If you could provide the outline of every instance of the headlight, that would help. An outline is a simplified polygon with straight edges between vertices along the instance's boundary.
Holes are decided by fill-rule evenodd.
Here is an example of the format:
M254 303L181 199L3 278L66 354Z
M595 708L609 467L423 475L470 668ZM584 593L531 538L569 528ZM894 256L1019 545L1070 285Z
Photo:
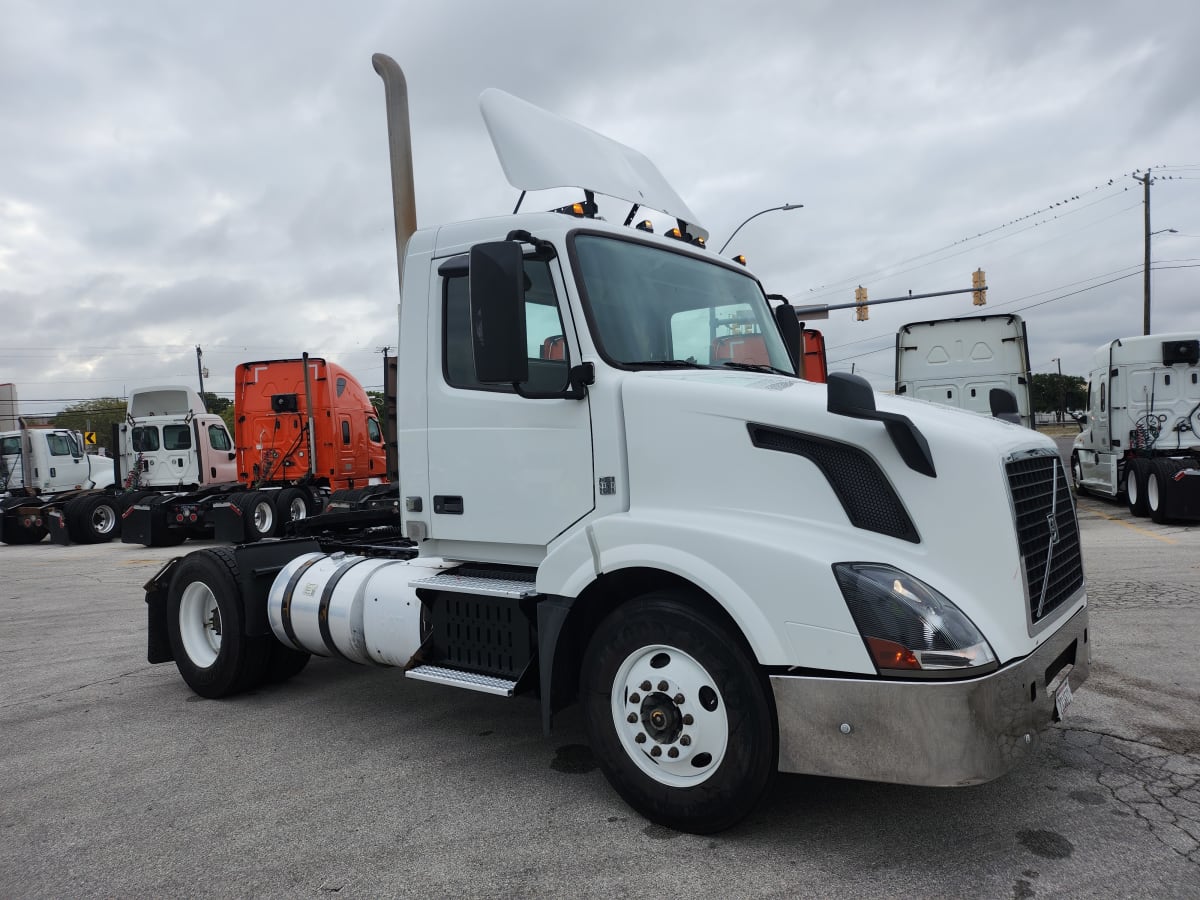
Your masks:
M995 664L996 658L986 640L976 627L951 601L923 582L893 567L869 563L840 563L833 566L834 572L855 623L881 673L903 675L915 670L954 674Z

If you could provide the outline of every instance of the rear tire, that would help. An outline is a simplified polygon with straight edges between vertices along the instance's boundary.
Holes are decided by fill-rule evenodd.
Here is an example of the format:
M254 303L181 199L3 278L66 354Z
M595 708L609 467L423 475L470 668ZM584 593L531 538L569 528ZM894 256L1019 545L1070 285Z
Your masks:
M290 487L279 491L275 498L275 508L277 519L281 528L290 522L302 520L317 514L320 510L315 508L312 495L305 489Z
M120 535L121 525L121 503L115 495L102 494L100 495L86 495L69 502L66 509L69 535L73 541L83 544L91 544L107 542Z
M234 554L230 548L216 548L194 552L183 559L172 579L168 594L168 636L176 664L185 682L198 695L212 699L228 696L254 687L262 681L267 667L270 649L267 637L252 637L244 634L244 613L237 580L238 568Z
M243 514L244 540L248 543L257 541L275 534L277 518L276 510L269 493L258 491L250 491L234 495L232 501Z
M1166 492L1171 490L1172 481L1171 477L1177 469L1172 460L1157 459L1149 462L1146 478L1146 486L1145 495L1148 514L1155 523L1164 524L1169 521L1164 512Z
M695 833L712 833L732 826L755 808L773 777L777 762L777 735L769 686L751 655L729 629L698 610L694 597L679 590L656 591L619 607L600 624L588 645L582 669L581 699L589 739L599 765L612 786L630 806L649 819L667 827Z
M1125 492L1130 513L1138 517L1144 517L1149 514L1147 503L1148 486L1147 482L1151 464L1149 460L1137 458L1132 460L1126 465L1125 474Z

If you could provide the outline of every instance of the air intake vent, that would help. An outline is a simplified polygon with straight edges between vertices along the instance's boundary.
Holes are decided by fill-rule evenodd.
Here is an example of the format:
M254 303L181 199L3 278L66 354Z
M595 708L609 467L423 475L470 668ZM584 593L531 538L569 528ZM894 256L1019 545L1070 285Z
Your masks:
M796 454L804 457L816 464L832 487L851 523L856 527L914 543L920 543L920 537L904 505L874 459L859 448L819 437L751 423L748 427L752 443L759 448Z

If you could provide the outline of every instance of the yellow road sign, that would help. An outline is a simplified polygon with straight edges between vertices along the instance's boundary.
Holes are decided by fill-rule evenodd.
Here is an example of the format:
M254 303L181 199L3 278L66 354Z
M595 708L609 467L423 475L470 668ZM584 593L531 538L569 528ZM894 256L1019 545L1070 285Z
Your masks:
M91 431L84 433L84 438L85 444L90 445L97 445L97 440L96 433Z

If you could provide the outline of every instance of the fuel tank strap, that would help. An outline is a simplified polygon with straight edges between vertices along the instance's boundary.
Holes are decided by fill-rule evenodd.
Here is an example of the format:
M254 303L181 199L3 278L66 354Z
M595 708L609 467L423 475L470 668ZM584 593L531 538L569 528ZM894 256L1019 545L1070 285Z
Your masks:
M315 564L327 557L321 556L315 556L302 564L292 575L282 597L280 611L282 625L285 633L295 649L305 652L308 651L297 638L291 616L291 604L294 591L305 572Z
M318 610L318 624L321 637L326 647L337 657L348 662L351 662L337 646L332 637L329 625L329 608L335 590L339 582L348 571L360 563L367 561L368 557L357 557L344 562L329 578L322 592Z

